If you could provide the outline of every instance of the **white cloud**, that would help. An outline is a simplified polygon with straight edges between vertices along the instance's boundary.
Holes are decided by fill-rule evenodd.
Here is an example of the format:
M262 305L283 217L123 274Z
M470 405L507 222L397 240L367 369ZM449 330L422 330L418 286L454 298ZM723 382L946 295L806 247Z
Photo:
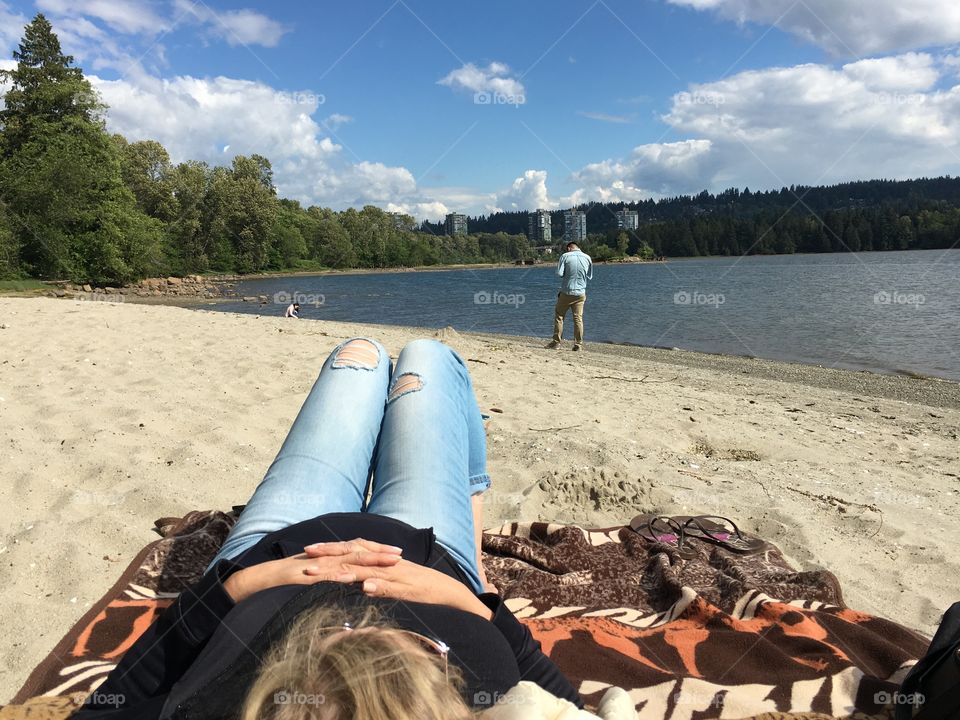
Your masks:
M616 124L628 124L632 122L632 117L625 115L619 115L596 112L582 111L578 111L577 114L586 118Z
M628 158L620 160L608 160L588 165L575 174L575 179L586 185L577 196L581 202L591 199L607 202L634 201L649 197L660 197L673 194L675 188L694 188L710 170L712 141L699 139L673 143L648 144L636 147Z
M431 187L424 190L424 194L428 194L431 201L442 203L445 207L449 208L449 212L457 212L469 214L477 214L489 210L494 198L494 193L482 192L475 188L467 187Z
M526 95L524 86L519 79L512 77L512 72L506 64L498 62L491 62L487 67L478 67L472 63L468 63L457 69L453 70L439 80L438 84L457 90L463 90L478 94L485 94L502 98L507 98L510 104L524 104Z
M109 130L124 134L129 140L156 139L168 149L174 162L195 158L213 164L228 164L234 155L259 153L271 159L279 195L300 201L340 209L371 204L393 211L411 213L415 218L437 220L453 210L471 213L480 212L492 202L494 195L467 188L420 188L408 168L369 161L352 162L344 156L343 148L327 137L321 124L312 118L321 105L317 96L307 92L292 93L279 91L263 83L224 77L202 78L183 76L165 79L140 74L119 80L104 80L92 75L90 79L110 106L107 119Z
M153 44L146 55L139 57L133 57L106 31L84 17L57 17L51 22L65 52L75 57L76 62L86 69L96 71L108 68L118 69L122 72L139 71L141 67L140 63L146 56L161 57L163 46L158 43Z
M289 30L285 25L261 13L248 9L217 11L202 3L197 3L190 0L175 0L177 15L190 17L206 26L209 32L226 41L230 46L245 45L261 45L267 47L275 47Z
M91 20L103 23L112 30L129 35L141 35L152 37L170 31L185 21L191 21L204 26L207 32L231 45L261 45L274 48L289 29L279 22L259 12L249 9L217 11L204 4L187 0L175 0L170 7L140 0L36 0L38 8L56 18L58 28L65 26L64 20L84 20L92 27ZM92 38L92 32L88 31L84 36Z
M152 3L133 0L37 0L36 4L40 10L56 16L73 18L90 17L98 19L113 29L126 34L142 34L154 35L169 29L169 22L159 13L155 12Z
M436 222L444 218L451 211L444 203L437 201L421 202L388 203L384 209L390 212L397 212L410 215L417 219L427 219L433 222Z
M87 70L100 71L111 69L122 75L159 73L167 66L166 48L159 40L168 32L199 25L201 34L222 39L231 45L276 45L288 29L279 23L255 11L244 9L218 12L201 3L184 0L163 3L133 0L37 0L38 7L48 14L65 52L74 56L79 64ZM3 18L4 7L0 1L1 33L11 25ZM16 32L22 32L23 19Z
M912 54L854 63L837 68L814 64L745 72L717 82L691 86L690 90L674 96L670 111L662 118L676 133L692 138L686 141L640 146L626 158L606 160L586 166L573 176L581 185L581 195L605 199L627 199L639 190L654 196L722 189L729 186L774 187L792 184L821 184L876 177L898 178L957 173L960 168L960 86L938 90L939 84L953 69L927 54Z
M491 211L517 211L543 209L552 209L558 207L558 203L550 198L546 183L547 179L547 172L543 170L526 170L523 175L515 179L509 188L495 194Z
M960 4L953 0L872 0L805 0L801 3L794 0L667 0L670 4L717 12L721 17L742 23L751 22L766 25L776 23L777 27L844 57L944 46L960 42Z
M940 75L936 62L932 56L922 53L908 53L900 56L867 59L845 65L843 69L848 76L862 82L864 86L876 90L883 90L897 92L911 92L928 90L936 84Z
M324 119L322 124L326 127L335 130L339 127L353 121L353 117L344 114L334 113Z
M955 79L960 76L960 54L945 54L940 57L945 77L951 80Z
M525 170L507 187L495 192L481 192L474 188L456 187L435 187L418 189L417 194L403 202L394 202L386 207L391 210L408 212L419 218L439 219L449 212L461 212L472 215L509 211L531 211L535 209L545 209L554 210L574 204L570 197L551 197L547 185L548 172L541 170Z
M358 163L337 168L335 172L323 173L313 182L314 197L329 198L342 205L385 204L396 198L410 195L417 190L416 182L411 172L403 167L390 167L378 162L362 161Z
M0 0L0 42L2 45L0 52L5 54L13 50L18 44L23 34L24 27L28 21L25 16L17 12L12 11L9 5Z
M119 80L105 80L91 75L91 81L110 107L107 120L110 131L122 133L130 140L154 139L166 146L175 162L196 158L215 165L227 162L236 154L263 154L273 162L279 194L310 204L315 203L341 208L352 205L383 204L418 193L416 183L408 169L367 161L352 163L343 158L342 148L327 137L312 116L320 106L317 97L309 93L285 93L259 82L222 77L202 78L183 76L166 79L140 75Z

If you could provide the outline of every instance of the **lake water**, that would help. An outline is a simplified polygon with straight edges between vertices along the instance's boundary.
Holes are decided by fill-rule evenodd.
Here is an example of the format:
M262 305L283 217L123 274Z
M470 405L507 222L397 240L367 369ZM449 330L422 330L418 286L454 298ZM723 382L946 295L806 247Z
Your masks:
M908 372L960 380L960 249L943 251L694 259L651 264L597 266L588 290L585 319L587 341L671 347L883 372ZM281 315L294 293L301 302L303 318L434 327L451 326L458 330L549 337L558 282L552 265L516 268L275 278L244 281L237 286L241 296L268 295L268 306L232 301L219 302L213 309L236 312ZM564 336L569 338L573 327L568 315Z

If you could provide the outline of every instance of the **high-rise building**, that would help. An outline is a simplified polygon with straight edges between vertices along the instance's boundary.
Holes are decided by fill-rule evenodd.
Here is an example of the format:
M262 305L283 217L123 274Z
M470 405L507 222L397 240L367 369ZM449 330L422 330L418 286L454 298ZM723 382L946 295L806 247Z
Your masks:
M639 226L639 212L624 209L615 212L619 229L628 230L637 230Z
M463 235L468 235L467 215L456 213L451 213L446 215L445 228L446 235L450 236Z
M539 209L535 212L529 214L529 227L528 238L531 243L535 245L550 245L552 242L552 220L551 213L546 210Z
M564 212L564 239L566 243L573 242L581 244L586 240L587 235L586 214L585 212L572 209Z

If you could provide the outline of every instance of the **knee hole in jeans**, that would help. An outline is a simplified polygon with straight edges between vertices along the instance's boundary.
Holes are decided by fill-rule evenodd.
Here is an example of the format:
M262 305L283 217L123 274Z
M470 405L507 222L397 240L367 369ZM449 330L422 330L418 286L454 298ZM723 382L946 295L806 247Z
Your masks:
M421 390L424 385L421 376L415 373L405 373L395 378L392 384L389 392L387 401L391 402L407 394Z
M332 364L332 368L354 368L370 370L374 369L379 365L380 355L378 347L371 341L364 339L353 339L344 344L337 353Z

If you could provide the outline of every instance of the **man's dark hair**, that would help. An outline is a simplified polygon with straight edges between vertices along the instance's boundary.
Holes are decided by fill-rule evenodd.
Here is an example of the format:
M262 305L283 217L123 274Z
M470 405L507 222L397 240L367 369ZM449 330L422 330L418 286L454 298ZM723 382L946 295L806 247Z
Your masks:
M569 250L571 248L579 248L578 244L573 241L571 241L566 244L566 248Z

